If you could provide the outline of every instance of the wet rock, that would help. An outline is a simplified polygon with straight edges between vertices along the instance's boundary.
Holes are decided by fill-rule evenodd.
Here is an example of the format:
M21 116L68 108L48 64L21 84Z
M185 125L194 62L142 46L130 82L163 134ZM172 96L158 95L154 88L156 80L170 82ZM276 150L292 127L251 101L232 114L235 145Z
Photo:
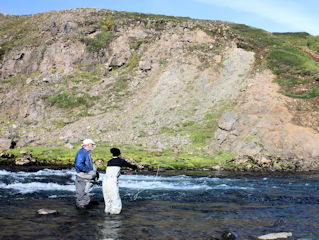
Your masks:
M224 231L222 235L221 234L222 240L235 240L239 239L237 234L231 231L227 230L225 231Z
M0 138L0 149L4 149L7 150L13 148L14 148L15 144L15 143L12 139L6 138Z
M282 232L278 233L272 233L264 235L258 237L257 239L262 240L269 240L282 239L286 239L292 236L292 233L290 232Z
M54 214L58 214L57 210L48 209L42 208L44 209L40 209L37 211L38 215L47 215Z

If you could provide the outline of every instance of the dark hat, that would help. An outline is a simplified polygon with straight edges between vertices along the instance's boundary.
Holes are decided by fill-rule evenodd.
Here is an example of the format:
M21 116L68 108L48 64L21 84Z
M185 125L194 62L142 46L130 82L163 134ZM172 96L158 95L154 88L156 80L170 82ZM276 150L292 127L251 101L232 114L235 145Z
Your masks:
M110 151L111 152L113 156L117 156L121 155L120 149L116 148L111 148Z

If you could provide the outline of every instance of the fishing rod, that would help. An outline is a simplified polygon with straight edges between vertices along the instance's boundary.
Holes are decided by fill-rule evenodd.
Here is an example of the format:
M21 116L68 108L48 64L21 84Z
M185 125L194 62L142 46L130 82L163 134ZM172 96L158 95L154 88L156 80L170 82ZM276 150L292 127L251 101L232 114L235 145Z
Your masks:
M145 189L139 189L133 196L132 198L134 202L136 200L141 192L145 191ZM159 170L159 165L157 165L157 172L155 176L154 180L155 182L158 176ZM135 172L136 174L137 176L137 172Z

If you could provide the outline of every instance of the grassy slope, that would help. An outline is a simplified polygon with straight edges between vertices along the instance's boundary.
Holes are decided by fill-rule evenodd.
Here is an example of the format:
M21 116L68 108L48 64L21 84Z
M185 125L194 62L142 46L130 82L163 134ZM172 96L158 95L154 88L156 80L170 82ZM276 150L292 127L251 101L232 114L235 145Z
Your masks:
M270 68L278 77L276 81L281 87L281 93L282 93L291 97L304 98L312 98L319 97L319 86L318 82L319 78L319 63L317 62L307 53L311 52L315 55L319 55L319 36L312 36L306 33L274 33L272 34L262 30L243 25L231 24L236 33L239 35L241 40L238 46L257 52L257 63L259 63L265 67ZM299 92L297 87L305 89L304 92Z

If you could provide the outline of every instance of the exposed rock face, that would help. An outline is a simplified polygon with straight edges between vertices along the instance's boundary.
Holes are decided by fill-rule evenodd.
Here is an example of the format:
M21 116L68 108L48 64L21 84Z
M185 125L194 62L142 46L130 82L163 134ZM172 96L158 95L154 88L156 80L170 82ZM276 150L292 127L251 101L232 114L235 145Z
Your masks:
M293 116L288 110L287 106L293 100L278 93L278 87L272 80L270 72L267 78L265 74L256 77L244 94L238 99L238 103L233 109L236 113L232 112L224 113L219 121L219 128L215 135L215 140L212 145L216 147L227 148L237 152L237 162L246 162L250 160L262 167L268 167L276 171L276 163L281 162L285 164L284 168L295 170L299 168L307 169L316 168L318 165L313 165L319 158L318 144L319 136L314 130L294 125L291 121ZM263 89L263 95L260 94L260 89Z
M11 42L13 47L4 53L0 67L0 82L1 136L16 140L19 147L29 144L62 145L72 148L71 143L79 142L88 137L96 140L119 144L130 144L159 149L173 149L177 152L188 151L196 139L196 131L204 129L201 134L208 136L198 149L212 154L228 150L235 153L235 163L250 163L261 167L275 170L286 169L316 169L319 158L319 133L314 129L319 120L314 117L307 122L312 123L313 128L296 125L294 112L289 108L295 101L278 93L278 87L274 82L275 76L268 70L256 68L255 53L238 47L238 40L226 23L214 21L160 19L119 15L112 11L93 9L74 9L74 10L45 13L32 16L6 16L0 25L6 27L8 23L16 22L16 26L29 30L24 42L12 42L12 32L7 32L0 41L3 46ZM37 27L32 23L37 20Z

